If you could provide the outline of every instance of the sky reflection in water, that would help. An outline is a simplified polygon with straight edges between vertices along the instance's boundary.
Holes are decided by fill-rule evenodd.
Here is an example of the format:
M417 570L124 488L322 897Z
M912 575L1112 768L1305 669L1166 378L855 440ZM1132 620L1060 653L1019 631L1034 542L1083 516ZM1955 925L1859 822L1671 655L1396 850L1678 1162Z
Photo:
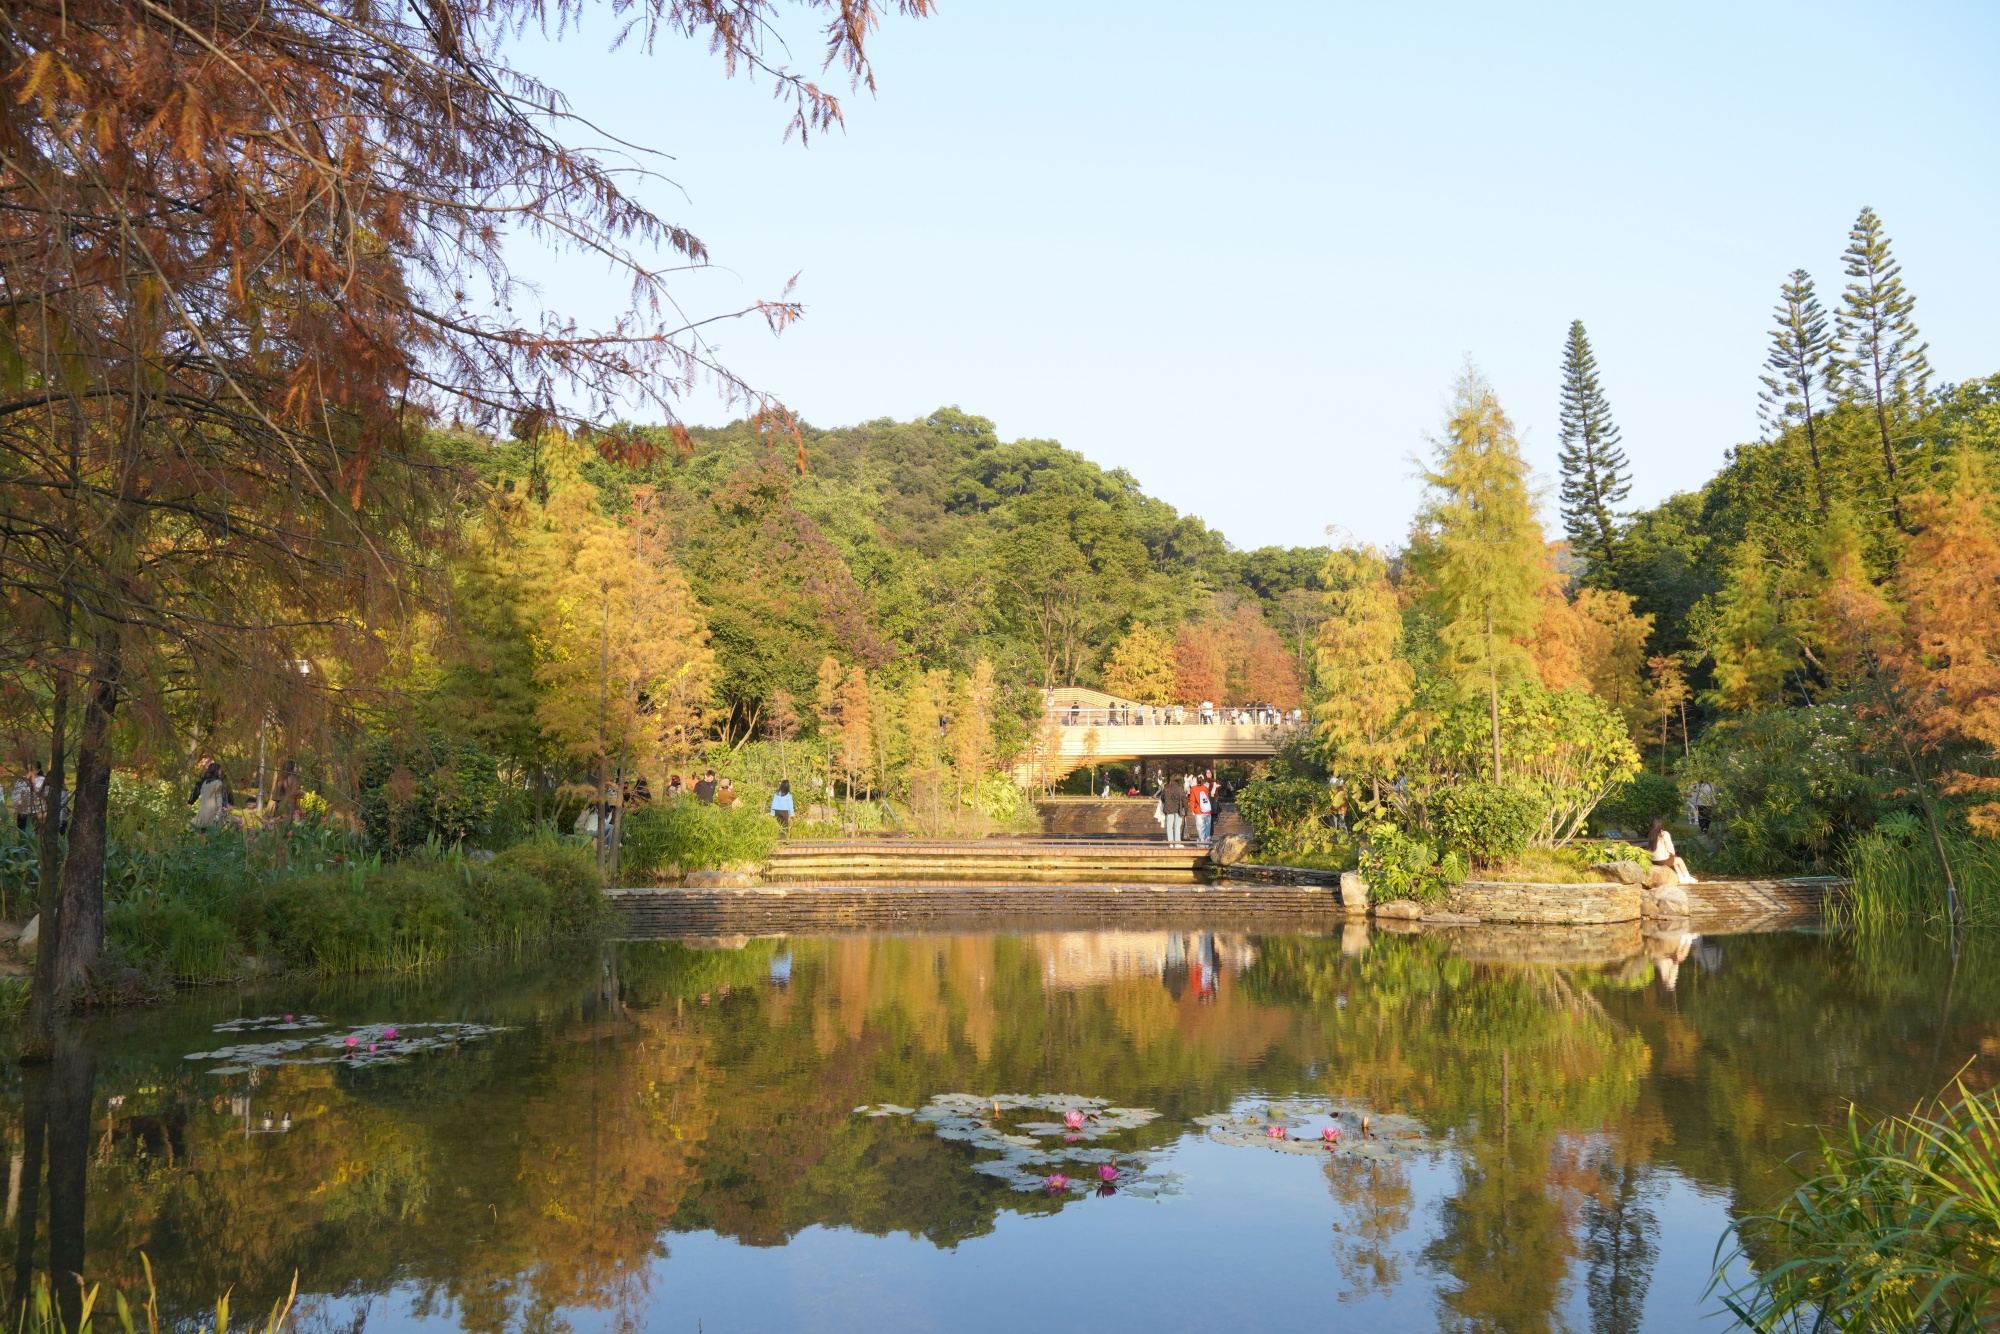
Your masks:
M270 1301L298 1268L308 1330L598 1330L1207 1329L1245 1325L1622 1331L1687 1329L1701 1312L1715 1245L1731 1215L1784 1189L1784 1160L1852 1098L1872 1109L1903 1109L2000 1041L2000 990L1985 941L1951 957L1923 939L1864 942L1810 934L1716 936L1690 943L1672 986L1633 930L1557 939L1484 933L1307 937L1188 931L862 936L625 945L529 964L378 983L214 993L151 1014L98 1020L55 1069L8 1086L10 1278L20 1281L25 1225L36 1257L129 1285L146 1250L173 1311L184 1314L233 1285L239 1312ZM338 1027L476 1023L471 1039L383 1064L276 1064L218 1076L185 1055L226 1046L218 1022L294 1011ZM1039 1166L1042 1148L1065 1148L1060 1105L924 1116L899 1113L944 1094L1077 1096L1144 1112L1070 1144L1065 1166ZM1299 1097L1287 1135L1317 1140L1324 1123L1344 1128L1337 1151L1282 1152L1196 1118L1251 1114ZM53 1199L20 1167L24 1135L45 1133L54 1155ZM1127 1182L1173 1180L1156 1198L1096 1189L1107 1156ZM1443 1146L1396 1147L1403 1116ZM1077 1184L1037 1190L1030 1175L1061 1170ZM1531 946L1547 964L1500 963Z

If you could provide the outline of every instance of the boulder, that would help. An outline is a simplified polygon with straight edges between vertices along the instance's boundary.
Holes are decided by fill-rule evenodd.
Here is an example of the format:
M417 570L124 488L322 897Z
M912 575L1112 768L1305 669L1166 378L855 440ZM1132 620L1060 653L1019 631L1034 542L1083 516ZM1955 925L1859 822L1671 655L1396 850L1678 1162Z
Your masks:
M747 872L722 870L718 871L696 871L687 873L683 879L683 887L703 889L746 888L757 887L759 883L758 877Z
M1370 892L1366 879L1358 872L1342 872L1340 878L1340 896L1344 910L1350 915L1364 915L1368 912Z
M1242 834L1232 833L1215 840L1209 851L1210 862L1218 866L1230 866L1242 861L1248 856L1252 847L1252 839Z
M1684 888L1676 884L1657 888L1648 887L1641 892L1641 906L1642 916L1650 918L1682 918L1690 915L1689 898Z
M24 957L33 955L37 947L39 935L39 913L29 920L15 941L16 948Z
M1408 921L1416 921L1423 918L1424 911L1421 905L1414 901L1405 899L1387 902L1374 907L1374 914L1378 919Z
M1637 862L1626 860L1595 863L1590 867L1591 871L1608 881L1632 885L1644 884L1648 876L1649 868Z

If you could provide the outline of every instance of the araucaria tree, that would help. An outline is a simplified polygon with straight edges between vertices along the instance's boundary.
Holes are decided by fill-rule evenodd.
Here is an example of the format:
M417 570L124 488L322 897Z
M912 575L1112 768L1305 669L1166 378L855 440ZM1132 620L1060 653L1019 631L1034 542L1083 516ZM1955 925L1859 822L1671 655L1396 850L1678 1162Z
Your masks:
M228 0L191 8L123 0L20 0L0 14L0 532L0 588L38 605L35 639L9 641L17 662L62 662L61 691L82 701L73 814L59 900L43 922L56 995L78 987L101 952L107 790L120 705L139 726L176 731L200 712L270 709L288 697L330 698L376 676L370 657L406 619L439 549L442 469L422 452L423 426L438 416L480 424L584 419L642 399L673 421L675 397L697 376L757 397L711 360L665 277L707 255L700 241L626 193L628 161L568 142L581 128L560 97L499 56L517 24L577 17L582 0L439 0L420 6ZM767 72L790 98L800 132L837 123L837 102L808 79L767 66L760 53L777 0L659 0L636 11L642 41L659 32L707 39L729 65ZM508 260L523 239L572 248L620 271L635 285L629 313L604 330L581 330L511 278ZM801 0L830 12L828 56L863 81L877 0ZM612 435L605 449L629 461L645 442ZM780 326L797 312L782 302L752 308ZM926 13L930 0L894 0L903 12Z
M1817 297L1811 276L1803 268L1793 271L1781 288L1760 395L1760 414L1774 437L1796 428L1803 428L1812 468L1818 507L1822 515L1828 512L1829 503L1818 437L1819 417L1835 388L1840 349L1829 333L1827 316Z
M1512 427L1489 383L1469 366L1458 382L1445 434L1436 440L1433 466L1422 474L1430 490L1412 544L1411 557L1434 591L1440 615L1444 665L1463 689L1485 694L1489 705L1493 779L1502 777L1500 692L1505 684L1534 675L1533 659L1525 645L1540 620L1547 573L1543 538L1528 483L1528 471Z
M1895 436L1907 418L1923 399L1931 372L1926 348L1913 321L1914 298L1907 293L1880 218L1866 206L1856 219L1844 257L1846 274L1850 279L1837 320L1837 338L1845 353L1841 365L1842 393L1873 416L1880 440L1890 512L1898 529L1904 527Z
M1573 551L1589 560L1590 570L1600 578L1608 577L1618 532L1617 508L1630 491L1629 466L1609 404L1599 382L1594 355L1581 320L1571 323L1565 344L1559 418L1562 519Z

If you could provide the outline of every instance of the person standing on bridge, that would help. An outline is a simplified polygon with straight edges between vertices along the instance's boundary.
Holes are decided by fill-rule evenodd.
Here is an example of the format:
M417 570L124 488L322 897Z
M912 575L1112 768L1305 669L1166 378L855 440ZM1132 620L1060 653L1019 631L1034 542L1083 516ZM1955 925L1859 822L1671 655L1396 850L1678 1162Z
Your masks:
M1180 777L1176 775L1169 777L1161 787L1158 799L1163 816L1166 840L1169 846L1179 846L1182 841L1183 826L1187 808L1187 791Z

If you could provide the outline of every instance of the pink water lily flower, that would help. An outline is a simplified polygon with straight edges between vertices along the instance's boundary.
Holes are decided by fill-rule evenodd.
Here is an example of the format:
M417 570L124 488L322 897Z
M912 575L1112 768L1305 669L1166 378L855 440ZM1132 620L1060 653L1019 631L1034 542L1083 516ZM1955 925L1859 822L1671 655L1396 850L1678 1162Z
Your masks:
M1056 1173L1048 1177L1045 1184L1048 1191L1052 1193L1059 1193L1067 1190L1070 1184L1070 1178L1060 1173Z
M350 1048L358 1047L359 1043L359 1039L351 1035L345 1039L345 1045Z
M1112 1182L1116 1180L1119 1174L1119 1170L1114 1164L1106 1163L1099 1166L1098 1173L1101 1180L1107 1182Z
M1330 1145L1339 1141L1343 1133L1339 1126L1328 1126L1322 1129L1321 1139Z
M1080 1129L1085 1123L1085 1114L1080 1110L1071 1109L1064 1114L1064 1123L1072 1129Z
M393 1026L388 1026L385 1030L383 1035L385 1039L394 1040L398 1035L398 1030Z
M284 1022L289 1023L294 1021L294 1016L291 1014L287 1014L282 1017Z
M1276 1139L1282 1139L1286 1138L1286 1131L1284 1127L1280 1125L1272 1125L1267 1128L1266 1133L1269 1138Z
M371 1043L367 1045L367 1050L372 1053L377 1050L376 1044Z

